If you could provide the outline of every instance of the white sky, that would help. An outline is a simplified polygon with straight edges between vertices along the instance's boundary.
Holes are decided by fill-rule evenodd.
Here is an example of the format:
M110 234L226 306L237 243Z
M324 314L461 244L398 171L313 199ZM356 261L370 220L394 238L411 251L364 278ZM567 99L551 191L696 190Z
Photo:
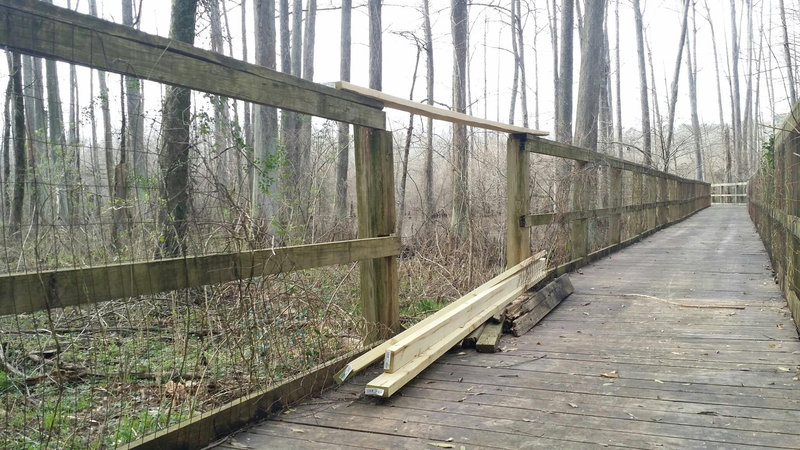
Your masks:
M471 33L470 52L472 97L475 115L496 119L499 104L501 122L507 120L513 70L510 49L509 29L498 23L500 16L496 11L477 5L470 8ZM421 0L393 0L383 6L384 46L383 89L386 93L408 98L416 51L413 42L398 33L411 31L422 38ZM647 38L652 46L661 113L666 116L666 84L671 82L677 50L677 38L680 28L680 0L642 0ZM552 54L545 1L529 0L537 8L539 33L534 43L534 20L530 15L525 26L525 40L530 126L534 126L534 44L538 48L540 128L552 131L553 99ZM630 0L620 0L622 97L623 122L626 127L639 128L640 118L638 68L632 10ZM339 9L330 9L340 3L332 0L319 0L315 60L315 82L331 82L339 79ZM697 2L698 100L701 123L718 123L718 115L713 56L710 33L702 1ZM431 0L435 56L436 100L446 104L450 103L452 47L449 17L449 0ZM368 61L366 0L356 0L353 15L353 39L352 82L367 86ZM729 122L728 66L725 39L729 39L730 19L729 2L724 0L707 0L712 11L720 59L725 117ZM770 38L777 43L780 38L777 16L773 18L774 29L770 31L769 16L774 0L754 0L754 46L758 47L762 8L765 34L764 52L772 52L772 68L783 64L782 47L768 47L766 40ZM141 30L162 35L168 34L170 0L143 0ZM681 71L676 123L689 123L688 83L685 63ZM241 33L241 12L238 0L227 0L228 17L234 39L235 56L241 59L241 47L237 38ZM740 16L739 25L741 39L740 86L743 102L746 83L748 41L745 18ZM120 0L98 0L100 15L106 19L121 22ZM776 113L787 112L789 107L779 71L773 70L776 92ZM486 115L483 107L484 23L488 20L486 51L488 87ZM414 98L421 101L425 96L425 58L422 54ZM761 77L760 107L766 121L771 116L764 75ZM207 18L198 22L199 35L195 45L209 49ZM608 1L609 40L613 59L614 47L614 1ZM247 0L250 59L253 51L253 0ZM575 44L574 95L577 96L580 49L576 33ZM404 115L390 114L390 127L403 127ZM80 12L88 12L88 0L71 0ZM157 99L158 85L148 84L146 98ZM81 69L79 76L86 80L90 72ZM518 104L516 124L522 122ZM736 0L737 6L743 10L744 0ZM66 6L67 0L56 0L57 5ZM158 103L148 103L147 108L158 108ZM112 90L116 81L109 79ZM81 104L88 104L88 96Z

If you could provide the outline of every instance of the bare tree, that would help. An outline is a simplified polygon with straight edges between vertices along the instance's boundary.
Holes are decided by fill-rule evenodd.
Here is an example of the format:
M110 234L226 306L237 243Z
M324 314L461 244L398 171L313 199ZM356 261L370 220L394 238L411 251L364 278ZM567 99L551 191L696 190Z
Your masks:
M792 62L790 44L788 33L786 15L784 3L784 0L779 0L779 10L781 22L781 27L783 35L783 45L786 73L788 80L789 95L792 106L797 102L796 87L794 77L794 72Z
M369 12L369 88L377 90L382 90L382 51L381 0L369 0L368 4Z
M621 79L620 56L620 35L619 30L620 26L619 17L619 0L616 0L615 7L615 48L616 94L616 140L618 144L618 157L623 158L623 147L622 126ZM640 64L644 62L642 57ZM646 82L646 72L645 74L645 84ZM648 121L648 129L649 127L649 119ZM642 68L640 65L640 71Z
M563 0L562 10L560 64L558 82L558 105L557 109L558 113L556 120L556 139L561 142L572 143L572 108L573 38L574 0Z
M433 119L428 116L427 124L424 173L425 187L425 194L424 208L426 217L431 217L434 211L433 174ZM427 102L430 106L434 104L434 72L433 45L430 15L429 0L423 0L423 25L425 36L426 66L426 82Z
M128 130L127 144L132 156L133 170L135 177L144 178L148 177L147 168L147 157L143 142L144 132L143 99L141 82L138 78L126 76L126 87ZM122 14L123 24L127 26L134 27L138 25L138 20L134 20L134 11L132 0L122 0ZM216 0L212 3L216 4Z
M162 128L162 149L158 159L163 177L160 194L163 203L160 218L162 238L162 252L164 256L177 256L185 253L187 247L185 240L191 206L190 183L190 154L191 90L173 86L167 88L163 109ZM170 39L190 44L194 44L197 0L173 0L171 15Z
M22 85L22 67L21 58L18 53L12 53L10 57L9 72L12 79L13 94L14 138L14 186L11 207L11 215L9 223L9 231L12 236L20 231L24 202L24 195L27 172L25 146L26 136L24 103Z
M277 154L277 112L275 108L261 105L254 105L253 111L254 139L254 162L251 166L253 185L251 186L253 213L253 218L265 218L269 224L276 213L277 205L274 189L277 181L279 164ZM276 46L275 7L274 0L263 0L254 3L255 29L256 33L255 44L255 63L271 69L276 69Z
M338 220L342 220L347 217L348 189L349 145L350 140L348 123L340 122L338 126L338 147L336 180L335 215ZM343 0L341 13L340 60L340 79L344 81L350 81L351 63L352 8L352 0Z
M605 2L599 1L586 3L585 37L581 47L581 63L579 75L579 85L574 142L576 146L596 150L598 141L598 119L600 104L599 105L602 77L597 76L603 69L604 52L603 25Z
M739 71L738 67L739 61L739 37L737 32L736 15L736 0L731 0L731 41L732 45L731 50L731 68L730 72L731 88L732 119L733 139L733 148L736 161L736 169L738 177L742 177L741 168L741 119L740 100Z
M686 57L687 67L687 75L689 87L689 93L691 109L691 118L695 151L696 171L696 178L701 181L704 179L701 134L697 104L697 67L696 60L693 60L693 53L696 57L696 45L692 51L692 47L696 43L697 35L697 29L695 19L695 15L694 2L692 2L692 22L693 24L691 38L687 37L688 41Z
M633 5L635 17L637 49L637 54L639 66L640 86L641 119L643 140L644 165L652 165L652 152L650 122L650 115L648 99L647 72L645 62L643 19L639 0L633 0Z
M451 220L451 228L457 237L463 239L467 237L469 224L468 193L468 151L469 145L466 126L462 124L453 123L453 176L452 183L453 201ZM451 26L453 42L454 61L453 74L453 109L457 112L466 113L466 76L468 17L467 0L451 0Z
M720 129L722 135L725 152L725 182L732 182L731 170L732 162L731 147L729 131L724 119L724 113L722 101L722 96L720 74L715 31L711 14L707 1L705 1L705 7L707 14L706 19L709 24L712 40L711 44L713 48L715 69L717 97L718 101L718 106Z
M671 94L669 98L669 112L667 126L666 150L670 152L673 138L673 134L675 111L677 101L680 70L682 63L682 54L687 35L688 17L688 11L691 0L684 0L683 18L679 40L678 52L671 87Z

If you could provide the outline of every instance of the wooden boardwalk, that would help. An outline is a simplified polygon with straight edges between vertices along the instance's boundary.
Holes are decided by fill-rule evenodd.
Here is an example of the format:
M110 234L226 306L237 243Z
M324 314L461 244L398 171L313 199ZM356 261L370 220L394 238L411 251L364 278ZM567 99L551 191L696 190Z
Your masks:
M268 421L256 425L226 440L221 448L498 448L663 447L679 448L800 447L800 341L770 271L768 258L743 206L713 206L632 246L570 275L576 291L530 333L518 338L504 336L501 353L453 352L444 357L386 402L361 396L365 383L378 373L378 368Z

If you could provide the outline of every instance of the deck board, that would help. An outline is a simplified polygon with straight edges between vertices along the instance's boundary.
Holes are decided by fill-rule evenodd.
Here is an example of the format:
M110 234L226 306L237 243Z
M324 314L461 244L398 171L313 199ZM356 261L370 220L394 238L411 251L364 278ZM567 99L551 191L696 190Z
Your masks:
M381 370L375 366L323 396L231 437L221 448L435 448L441 445L463 448L580 448L600 445L630 448L672 447L677 448L797 448L800 437L800 342L785 303L772 277L768 259L743 206L713 206L624 250L585 267L570 276L576 291L527 335L502 337L499 353L453 352L444 356L390 400L364 398L363 385ZM619 378L603 377L615 370Z

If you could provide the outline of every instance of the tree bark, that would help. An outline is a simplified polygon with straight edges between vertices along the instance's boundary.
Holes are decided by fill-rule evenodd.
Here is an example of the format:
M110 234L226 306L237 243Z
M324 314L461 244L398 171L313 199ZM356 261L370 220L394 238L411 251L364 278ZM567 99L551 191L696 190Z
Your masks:
M560 103L559 80L559 57L558 34L558 29L556 4L556 0L552 0L552 12L548 2L548 25L550 30L551 40L551 46L553 61L553 78L554 108L554 134L557 138L559 129L558 122L560 116L559 107Z
M350 143L349 124L340 121L338 125L338 148L336 178L336 193L334 209L337 220L341 222L348 216L348 179ZM351 63L352 8L352 0L342 0L340 47L340 79L344 81L350 81Z
M462 239L467 238L469 224L468 191L468 151L469 145L466 126L462 124L453 123L453 153L452 203L451 228L457 238ZM466 72L467 50L468 16L467 4L466 0L451 0L451 29L453 41L454 62L453 73L453 109L457 112L466 113Z
M403 225L405 214L405 202L408 171L408 163L411 144L413 134L414 114L410 112L408 126L406 132L405 144L403 149L402 164L399 193L399 203L397 227L398 233L402 236ZM417 40L417 51L412 78L412 83L409 95L409 100L413 101L413 98L422 47Z
M148 178L147 163L147 153L144 147L144 129L143 100L141 80L135 77L125 76L126 90L128 127L128 134L126 143L131 156L134 179ZM132 0L122 0L122 17L124 25L134 27L138 25L134 21ZM139 196L143 195L140 183L134 183Z
M794 72L792 62L790 43L788 33L786 15L785 11L784 0L779 0L779 10L781 22L781 27L783 35L783 46L787 78L788 78L790 101L793 106L797 101L796 87L794 77Z
M741 176L741 144L742 146L741 125L740 92L738 67L739 61L739 45L736 20L736 0L731 0L731 40L732 44L731 51L731 75L732 93L731 97L732 109L733 148L736 161L736 169L737 175Z
M11 176L10 150L11 144L11 125L12 121L11 116L11 103L14 99L13 77L9 77L4 97L2 147L0 151L2 154L2 171L0 171L0 189L3 189L0 193L0 204L2 207L0 214L0 221L4 221L10 217L11 205L10 190ZM10 60L10 54L6 57ZM13 66L13 59L10 65Z
M585 36L581 51L581 64L579 76L579 85L575 131L575 146L596 150L598 141L598 120L600 96L602 77L597 76L603 69L604 54L603 49L603 24L605 3L601 1L588 2L586 6Z
M164 101L162 125L162 138L163 146L159 159L163 180L161 188L162 208L160 220L162 228L162 252L164 256L171 257L185 254L187 246L186 237L191 205L190 154L191 90L179 87L168 87ZM170 38L182 42L194 44L197 0L173 0L171 16Z
M382 90L382 33L381 0L369 0L368 4L369 12L369 88L377 90Z
M561 142L568 143L572 143L572 98L573 50L574 0L563 0L562 9L560 64L558 83L558 115L556 121L556 139Z
M640 86L641 121L643 141L644 161L644 165L652 165L652 145L651 140L650 117L648 98L647 73L645 62L643 19L639 0L633 0L633 5L635 17L637 49L637 54L639 66Z
M20 232L22 218L27 170L27 163L25 149L26 134L24 101L22 83L22 67L21 58L18 53L12 53L9 71L13 82L14 126L14 186L11 207L11 215L9 223L9 232L12 236Z
M619 0L616 0L615 9L615 66L616 76L615 80L616 84L616 137L618 152L617 157L622 158L623 156L623 148L622 123L621 80L620 57L620 35L619 30L620 26L619 17ZM646 72L645 74L645 84L646 82ZM643 59L640 63L643 63ZM642 68L640 65L640 71Z
M237 174L239 170L233 163L232 152L228 150L231 146L231 126L230 111L227 97L214 95L212 100L214 115L213 141L211 145L216 163L214 167L216 182L226 187L230 185L232 174L228 172L232 169ZM225 54L222 24L222 14L220 10L219 0L209 0L206 7L209 13L211 34L211 49L216 53Z
M701 134L700 123L699 123L697 103L697 83L696 79L697 73L697 68L696 63L693 59L692 43L696 42L697 34L696 25L693 26L692 40L688 43L686 56L687 66L687 73L691 110L691 121L692 125L696 167L696 179L702 181L704 180ZM693 12L694 19L694 9L692 6Z
M527 99L527 84L525 60L525 55L523 35L524 35L523 30L521 16L521 0L516 0L517 5L515 19L516 23L513 28L516 31L518 43L519 59L518 61L520 74L520 96L522 113L523 127L527 128L529 125L529 117Z
M684 0L684 4L682 24L679 40L679 44L672 84L671 85L671 94L669 100L669 108L667 136L666 143L666 149L671 152L671 148L673 136L675 110L677 101L679 82L680 69L682 64L682 54L687 35L688 17L688 11L691 0Z
M722 136L725 153L725 182L732 182L731 167L732 163L731 152L731 147L729 131L724 119L724 114L722 98L721 82L715 31L710 10L706 0L705 7L707 14L706 18L709 24L711 34L715 68L716 85L720 132Z
M254 161L251 167L253 184L251 185L253 212L253 218L266 219L266 223L270 224L277 213L277 202L274 189L278 177L277 132L277 112L276 108L259 105L254 105L253 109L254 115ZM276 46L275 7L274 0L263 0L254 3L254 24L256 33L255 46L255 63L271 69L276 69Z
M425 191L424 210L426 219L432 217L434 210L433 171L433 119L428 116L425 150L424 178L425 186ZM423 24L425 37L426 65L426 81L427 103L432 106L434 103L434 71L433 48L432 32L430 18L429 0L423 0L424 16Z

